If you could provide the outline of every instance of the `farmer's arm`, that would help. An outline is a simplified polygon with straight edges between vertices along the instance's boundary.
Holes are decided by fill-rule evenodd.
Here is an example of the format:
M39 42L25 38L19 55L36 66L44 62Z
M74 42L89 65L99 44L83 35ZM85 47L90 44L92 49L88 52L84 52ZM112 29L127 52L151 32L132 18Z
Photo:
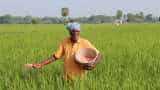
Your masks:
M62 42L59 46L58 50L56 51L54 55L51 56L45 60L37 64L33 64L33 66L32 64L33 68L40 68L55 61L60 58L64 55L64 47L62 46L64 46Z
M54 55L45 60L41 62L40 61L41 66L43 66L51 63L57 59Z
M35 64L32 65L33 68L38 68L36 69L41 68L46 65L51 63L57 59L54 55L52 56L51 56L45 60L39 63Z

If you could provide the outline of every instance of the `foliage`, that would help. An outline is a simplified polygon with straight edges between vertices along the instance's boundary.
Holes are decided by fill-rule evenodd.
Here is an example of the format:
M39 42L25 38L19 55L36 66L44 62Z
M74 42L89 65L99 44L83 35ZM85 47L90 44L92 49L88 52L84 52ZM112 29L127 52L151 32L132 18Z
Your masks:
M114 25L108 24L86 24L82 25L82 29L81 36L89 40L100 52L103 56L102 61L98 65L95 70L89 72L87 78L83 80L79 80L72 82L67 82L62 79L63 75L63 58L47 66L42 69L36 70L28 70L23 68L24 63L32 63L39 62L43 60L54 53L58 46L60 42L64 37L68 36L67 30L65 30L63 25L59 24L49 25L45 24L17 25L0 25L0 88L2 90L159 90L160 88L160 30L159 32L160 26L157 24L125 24L118 27Z

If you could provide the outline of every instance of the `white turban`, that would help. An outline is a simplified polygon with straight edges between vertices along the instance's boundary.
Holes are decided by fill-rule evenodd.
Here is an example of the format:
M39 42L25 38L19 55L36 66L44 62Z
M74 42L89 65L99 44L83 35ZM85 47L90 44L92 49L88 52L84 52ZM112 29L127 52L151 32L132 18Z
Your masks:
M71 31L75 30L76 31L80 31L80 24L76 22L69 22L66 27L67 27L67 30Z

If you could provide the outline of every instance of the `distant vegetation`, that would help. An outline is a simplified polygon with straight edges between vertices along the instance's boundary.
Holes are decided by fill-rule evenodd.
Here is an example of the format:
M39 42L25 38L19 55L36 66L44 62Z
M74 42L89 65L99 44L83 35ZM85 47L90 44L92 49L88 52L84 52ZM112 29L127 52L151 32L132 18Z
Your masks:
M142 23L147 22L152 23L159 22L160 20L160 15L158 18L158 16L156 17L151 14L144 15L144 13L143 12L135 13L130 13L124 14L122 10L117 10L117 12L115 16L99 15L92 15L89 17L78 17L74 18L75 20L80 22L83 23L112 23L116 21L117 20L122 20L120 21L127 23L125 22L130 23ZM13 16L9 14L5 14L7 15L0 16L0 24L56 24L63 23L63 21L62 17L46 17L48 16L44 17L39 17L25 16L21 17L23 16Z

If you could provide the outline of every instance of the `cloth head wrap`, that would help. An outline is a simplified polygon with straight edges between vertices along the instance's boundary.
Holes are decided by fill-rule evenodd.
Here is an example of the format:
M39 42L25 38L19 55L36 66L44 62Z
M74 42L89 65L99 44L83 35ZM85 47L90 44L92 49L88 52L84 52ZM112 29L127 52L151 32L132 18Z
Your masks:
M69 24L68 22L66 26L67 30L72 31L80 31L80 24L76 22L69 22Z

